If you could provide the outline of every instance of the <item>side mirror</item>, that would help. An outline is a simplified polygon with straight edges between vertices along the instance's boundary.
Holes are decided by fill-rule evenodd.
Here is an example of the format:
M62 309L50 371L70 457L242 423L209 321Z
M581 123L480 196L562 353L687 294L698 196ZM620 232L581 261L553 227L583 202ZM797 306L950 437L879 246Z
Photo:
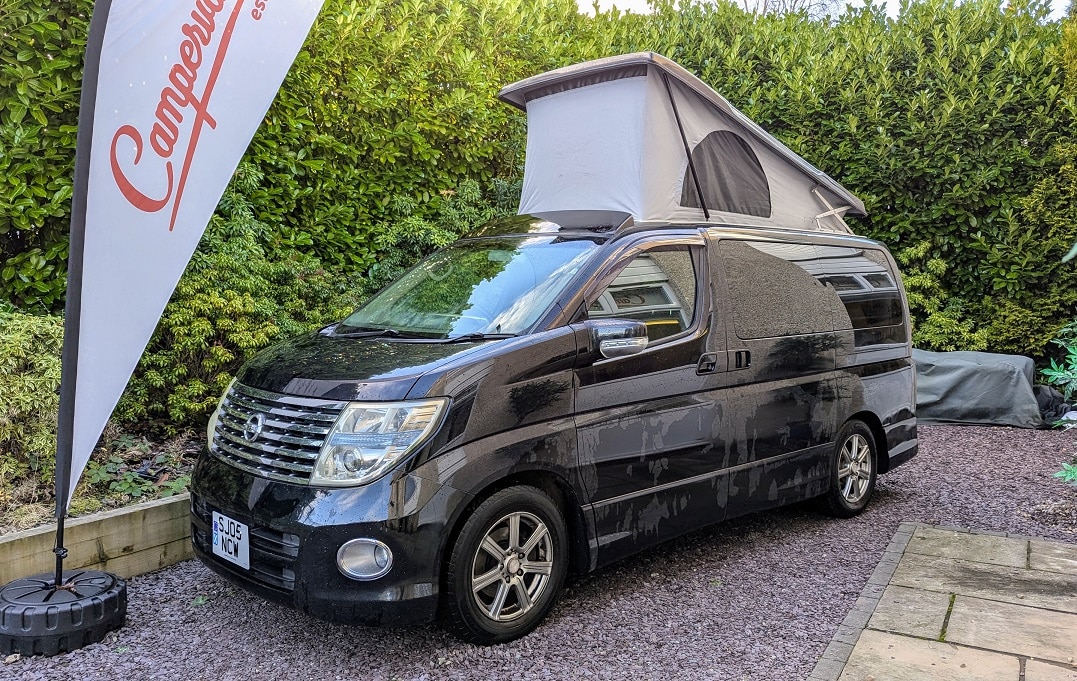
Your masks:
M624 319L588 320L584 323L590 334L592 341L592 347L597 348L602 357L609 358L625 357L639 353L647 347L648 343L647 327L643 322Z

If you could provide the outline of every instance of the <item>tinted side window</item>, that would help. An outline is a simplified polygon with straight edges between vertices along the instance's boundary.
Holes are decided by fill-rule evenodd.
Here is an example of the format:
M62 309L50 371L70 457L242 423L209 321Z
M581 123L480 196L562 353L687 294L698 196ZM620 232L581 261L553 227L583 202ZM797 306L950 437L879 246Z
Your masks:
M818 270L816 247L805 244L728 240L724 239L719 244L732 303L734 328L739 339L751 339L830 332L834 330L831 292L813 276Z
M647 325L649 340L653 342L681 333L690 327L694 318L696 294L696 276L691 254L687 247L673 247L649 251L633 258L607 287L589 305L588 318L619 318L643 321Z
M853 329L854 343L856 347L906 342L906 330L903 307L895 273L891 271L891 265L883 253L875 249L827 246L819 246L823 267L818 277L832 293L838 329Z

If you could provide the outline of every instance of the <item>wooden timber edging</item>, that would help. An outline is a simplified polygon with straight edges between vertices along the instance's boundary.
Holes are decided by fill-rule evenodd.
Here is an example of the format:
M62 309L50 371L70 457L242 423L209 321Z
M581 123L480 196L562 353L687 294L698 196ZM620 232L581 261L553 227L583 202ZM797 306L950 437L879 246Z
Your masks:
M64 571L83 568L104 570L125 578L153 571L193 557L190 538L189 493L182 494L72 519L65 521L65 545L69 553L64 562ZM49 525L17 532L0 537L0 585L31 575L55 572L55 523Z

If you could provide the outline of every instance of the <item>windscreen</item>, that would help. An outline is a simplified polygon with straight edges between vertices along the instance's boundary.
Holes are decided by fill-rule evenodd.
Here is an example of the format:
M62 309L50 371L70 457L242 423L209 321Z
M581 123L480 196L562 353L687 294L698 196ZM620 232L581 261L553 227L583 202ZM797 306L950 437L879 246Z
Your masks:
M598 242L587 239L569 239L553 234L474 239L461 241L430 256L380 292L338 326L335 333L389 330L414 337L447 338L471 334L518 334L528 330L551 305L572 277L598 247Z

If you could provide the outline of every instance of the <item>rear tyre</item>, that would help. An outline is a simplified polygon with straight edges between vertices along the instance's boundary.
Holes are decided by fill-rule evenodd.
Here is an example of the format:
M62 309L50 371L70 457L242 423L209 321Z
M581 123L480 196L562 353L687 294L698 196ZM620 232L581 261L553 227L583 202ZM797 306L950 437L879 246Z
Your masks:
M522 637L534 629L553 606L565 580L568 559L567 534L561 512L547 495L535 488L527 486L515 486L497 492L480 504L466 521L452 549L446 571L445 622L448 629L463 640L483 645L502 643Z
M877 450L873 434L865 423L858 421L849 421L839 430L832 459L831 484L823 499L824 510L836 517L846 518L854 516L862 512L869 502L875 487L877 472Z

